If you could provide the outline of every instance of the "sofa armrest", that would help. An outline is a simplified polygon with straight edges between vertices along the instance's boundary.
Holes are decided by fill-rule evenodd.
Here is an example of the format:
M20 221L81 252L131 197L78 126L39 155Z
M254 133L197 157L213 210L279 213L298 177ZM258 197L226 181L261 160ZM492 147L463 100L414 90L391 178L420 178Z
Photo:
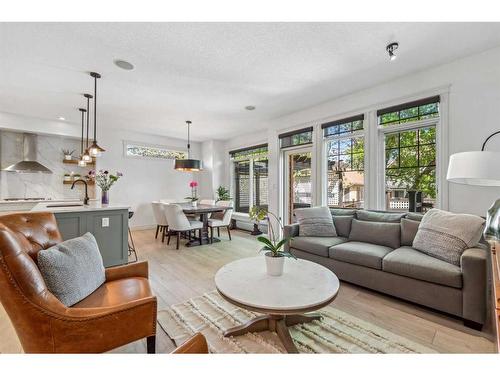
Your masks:
M293 224L287 225L284 226L283 235L284 238L288 238L290 239L299 235L299 226L298 222ZM284 250L288 252L290 248L290 241L288 241L284 246Z
M131 263L129 264L107 268L105 270L105 277L107 282L115 280L132 277L139 277L148 278L148 261L143 261L141 262Z
M487 249L475 247L465 250L461 257L460 263L461 265L463 281L463 318L481 324L485 322L486 315L487 287L488 253Z

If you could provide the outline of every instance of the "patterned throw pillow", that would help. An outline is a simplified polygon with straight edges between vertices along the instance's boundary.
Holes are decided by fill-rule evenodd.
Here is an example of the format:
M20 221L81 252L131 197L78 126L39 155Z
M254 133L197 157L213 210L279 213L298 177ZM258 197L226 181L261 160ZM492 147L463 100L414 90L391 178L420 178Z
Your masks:
M297 209L294 211L297 221L299 224L299 236L324 237L336 237L337 235L333 221L332 216L328 207L315 207L313 208L305 208Z
M94 237L91 233L87 233L82 236L65 241L48 249L39 251L37 260L39 269L49 290L53 294L66 306L72 306L92 293L105 282L105 271L101 255L96 241Z
M413 243L414 248L428 255L455 265L460 266L460 258L463 252L467 249L476 246L480 240L485 222L485 220L478 216L467 214L456 214L436 209L431 209L422 219Z

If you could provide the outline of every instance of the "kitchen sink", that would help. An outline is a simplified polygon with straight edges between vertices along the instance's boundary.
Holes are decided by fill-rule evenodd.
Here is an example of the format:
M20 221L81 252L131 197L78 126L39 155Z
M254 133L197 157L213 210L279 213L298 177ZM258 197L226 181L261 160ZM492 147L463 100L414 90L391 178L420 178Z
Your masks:
M65 204L53 204L45 206L48 208L72 207L82 207L83 205L84 204L76 203L69 203Z

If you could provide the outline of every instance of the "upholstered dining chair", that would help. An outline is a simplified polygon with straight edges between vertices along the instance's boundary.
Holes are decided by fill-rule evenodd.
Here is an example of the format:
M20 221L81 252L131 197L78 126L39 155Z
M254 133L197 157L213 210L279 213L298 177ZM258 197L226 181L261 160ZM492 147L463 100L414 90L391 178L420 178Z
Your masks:
M167 244L171 243L170 242L171 233L175 233L177 241L176 245L176 249L179 249L180 239L181 233L185 233L190 234L191 231L199 231L200 244L202 244L202 233L203 223L199 221L190 221L185 215L181 206L176 204L171 204L167 205L164 205L164 209L165 215L169 224L168 237Z
M200 199L199 204L204 205L215 205L215 200L213 199Z
M154 218L157 225L156 228L155 240L156 239L158 238L158 234L161 233L162 241L163 243L168 230L168 221L167 221L163 207L165 203L158 201L153 201L152 204Z
M16 331L24 351L28 353L94 353L105 352L140 339L147 338L147 353L155 353L157 299L152 293L148 278L148 262L137 262L122 266L113 267L105 269L105 283L91 294L73 306L65 306L49 291L37 266L37 253L60 243L62 239L54 214L45 212L23 213L0 216L0 299Z
M230 241L231 239L231 231L230 233L231 220L233 209L233 200L228 200L226 201L218 201L215 205L226 208L221 219L212 218L208 220L208 225L210 229L210 240L213 241L213 232L214 228L217 228L217 234L220 238L220 228L224 226L227 230Z

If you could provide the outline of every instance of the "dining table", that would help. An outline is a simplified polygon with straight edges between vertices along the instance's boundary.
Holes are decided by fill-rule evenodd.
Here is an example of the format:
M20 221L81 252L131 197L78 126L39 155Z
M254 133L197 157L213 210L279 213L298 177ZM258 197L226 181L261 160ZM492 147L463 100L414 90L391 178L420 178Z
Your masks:
M193 239L187 242L186 246L191 247L217 242L220 242L221 239L215 238L211 241L208 233L208 221L209 217L212 213L223 212L229 208L215 205L199 204L194 206L190 203L184 203L180 205L186 215L194 215L199 216L199 220L203 223L203 227L201 231L201 244L199 239Z

